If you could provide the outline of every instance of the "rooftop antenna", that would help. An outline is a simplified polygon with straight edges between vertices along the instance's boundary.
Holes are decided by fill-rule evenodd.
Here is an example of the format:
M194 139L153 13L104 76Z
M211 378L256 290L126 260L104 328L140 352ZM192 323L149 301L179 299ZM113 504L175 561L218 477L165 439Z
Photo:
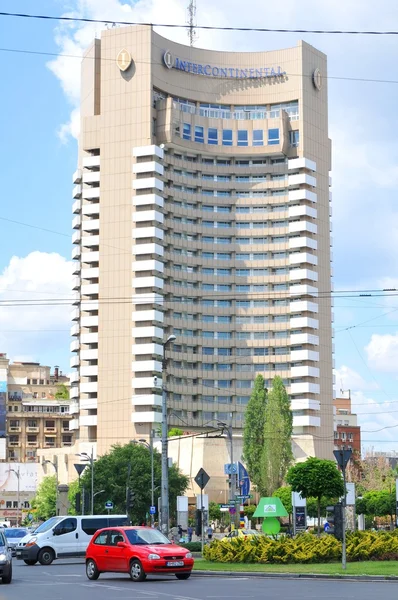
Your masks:
M188 34L190 42L190 46L193 46L195 41L196 41L198 36L196 28L196 0L190 0L187 11L188 15L187 22L189 26L188 30Z

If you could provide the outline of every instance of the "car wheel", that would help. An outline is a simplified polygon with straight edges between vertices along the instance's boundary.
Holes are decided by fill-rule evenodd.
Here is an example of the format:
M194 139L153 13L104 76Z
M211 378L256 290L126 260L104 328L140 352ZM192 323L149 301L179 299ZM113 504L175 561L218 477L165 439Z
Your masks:
M180 580L186 580L190 578L191 574L192 573L179 573L181 574L176 574L176 578Z
M91 580L97 580L100 574L96 564L93 559L89 559L86 563L86 574L88 579Z
M55 557L54 551L50 548L45 548L40 551L38 555L38 559L41 565L46 566L50 565L53 561Z
M35 560L24 560L25 564L29 566L31 566L35 565L37 561Z
M136 559L135 559L131 561L130 566L129 573L132 580L136 582L141 582L145 580L146 578L146 574L144 570L140 561Z
M10 566L9 572L7 576L3 576L2 579L2 583L5 584L10 584L12 580L12 566Z

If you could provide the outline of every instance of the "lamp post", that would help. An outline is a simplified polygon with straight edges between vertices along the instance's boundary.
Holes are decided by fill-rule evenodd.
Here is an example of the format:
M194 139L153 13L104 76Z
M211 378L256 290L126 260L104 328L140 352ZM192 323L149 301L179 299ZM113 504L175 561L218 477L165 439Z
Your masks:
M145 446L149 449L150 453L151 463L151 506L154 506L154 451L153 444L154 432L151 428L150 435L150 440L149 444L145 439L133 440L132 439L132 443L137 444L141 444ZM151 526L154 527L154 514L151 513Z
M54 468L56 476L56 506L55 504L56 511L56 515L57 517L59 513L58 502L58 486L59 482L58 471L58 463L57 459L53 462L49 460L44 460L42 464L51 464Z
M19 466L17 470L13 469L9 470L13 472L16 474L17 478L17 528L20 524L20 468Z
M230 500L234 502L234 506L236 507L236 478L237 474L234 471L234 464L233 441L233 432L232 425L228 426L223 422L218 422L218 425L226 431L230 446L230 451L231 471L230 469L231 477L230 496ZM236 511L235 516L235 525L237 522L238 514Z
M162 445L161 468L161 530L166 537L168 536L169 526L169 489L168 466L168 434L167 411L167 399L166 376L167 369L166 350L167 346L176 340L176 336L171 334L163 344L162 378Z
M94 458L94 451L93 446L91 450L91 455L85 452L77 454L76 456L79 456L83 461L88 462L90 463L91 471L91 513L93 516L94 512Z

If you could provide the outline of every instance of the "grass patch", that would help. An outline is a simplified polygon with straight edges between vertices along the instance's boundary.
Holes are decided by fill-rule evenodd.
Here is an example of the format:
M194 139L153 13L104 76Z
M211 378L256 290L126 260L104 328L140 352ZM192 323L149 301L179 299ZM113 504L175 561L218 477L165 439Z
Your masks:
M398 561L368 561L347 563L347 569L343 571L340 563L308 564L291 564L289 565L265 564L219 563L196 559L194 569L198 570L221 571L242 572L283 573L318 574L341 575L363 575L398 576Z

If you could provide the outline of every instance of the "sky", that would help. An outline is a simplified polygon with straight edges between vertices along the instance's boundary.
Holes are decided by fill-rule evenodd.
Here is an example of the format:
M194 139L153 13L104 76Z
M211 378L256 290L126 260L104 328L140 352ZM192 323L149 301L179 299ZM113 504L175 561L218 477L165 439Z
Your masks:
M396 68L398 36L365 36L199 31L198 47L239 51L268 50L292 46L301 38L328 54L330 136L333 144L333 253L334 289L343 291L334 301L336 389L350 390L354 409L362 426L363 450L398 450L398 296L373 295L359 298L356 291L398 287L398 224L397 187L398 182L397 111L398 74ZM0 159L2 210L0 216L0 301L17 299L20 304L0 309L0 350L15 360L36 360L69 371L69 335L71 306L39 305L42 299L67 300L71 293L71 234L72 174L75 170L79 121L78 111L81 52L104 27L100 25L0 17L2 92L0 96L1 134ZM197 0L197 22L206 25L307 29L390 30L398 21L398 4L390 0L344 0L288 0L270 5L262 0ZM186 0L1 0L0 11L165 23L186 23ZM188 44L186 30L159 28L161 35ZM5 51L4 49L44 53L49 55ZM34 306L22 305L27 301L36 301Z

